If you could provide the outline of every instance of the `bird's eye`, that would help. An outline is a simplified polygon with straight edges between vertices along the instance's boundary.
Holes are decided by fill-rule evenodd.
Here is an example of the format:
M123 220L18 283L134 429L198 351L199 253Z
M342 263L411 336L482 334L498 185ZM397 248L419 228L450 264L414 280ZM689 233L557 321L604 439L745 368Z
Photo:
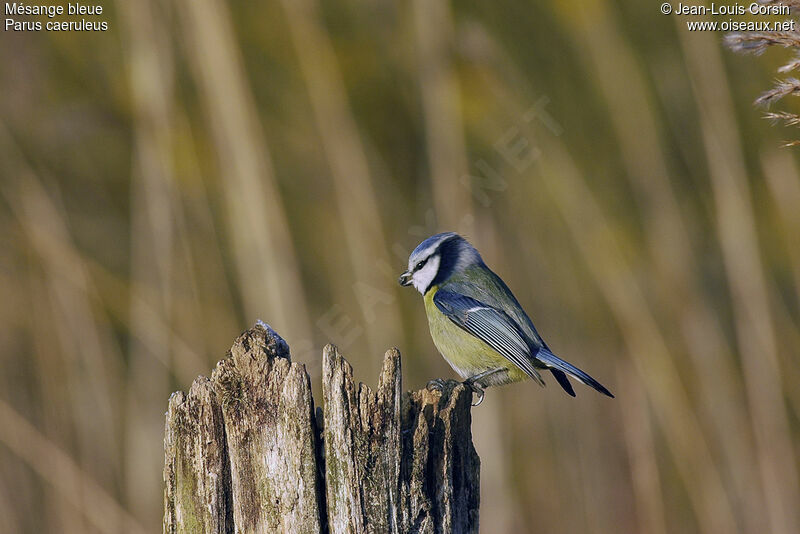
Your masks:
M416 270L415 271L420 269L424 266L427 261L427 258L417 263L414 270Z

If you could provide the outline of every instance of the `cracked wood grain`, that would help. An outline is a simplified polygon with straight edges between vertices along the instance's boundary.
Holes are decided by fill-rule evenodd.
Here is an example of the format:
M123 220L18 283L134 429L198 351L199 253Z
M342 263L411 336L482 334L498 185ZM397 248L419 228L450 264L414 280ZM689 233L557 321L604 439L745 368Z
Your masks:
M309 377L303 365L291 362L287 344L273 331L260 324L239 336L225 359L219 362L210 378L198 377L187 394L178 391L170 399L165 432L165 494L164 533L442 533L478 533L479 461L471 440L470 393L454 381L441 391L402 392L400 354L396 349L387 350L376 390L354 380L352 367L331 344L323 350L323 405L315 417Z

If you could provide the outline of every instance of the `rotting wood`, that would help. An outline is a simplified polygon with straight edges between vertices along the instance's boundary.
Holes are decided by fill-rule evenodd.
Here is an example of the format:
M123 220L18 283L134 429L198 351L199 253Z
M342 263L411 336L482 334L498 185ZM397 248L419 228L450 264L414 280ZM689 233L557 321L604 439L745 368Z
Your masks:
M163 529L165 533L465 533L478 532L479 460L471 440L470 392L454 381L443 390L402 393L400 355L396 349L387 350L376 390L354 380L351 366L331 344L323 350L323 406L315 413L309 377L303 364L291 363L287 344L274 332L259 325L243 333L209 378L199 376L187 394L178 391L170 399L165 432L165 509Z

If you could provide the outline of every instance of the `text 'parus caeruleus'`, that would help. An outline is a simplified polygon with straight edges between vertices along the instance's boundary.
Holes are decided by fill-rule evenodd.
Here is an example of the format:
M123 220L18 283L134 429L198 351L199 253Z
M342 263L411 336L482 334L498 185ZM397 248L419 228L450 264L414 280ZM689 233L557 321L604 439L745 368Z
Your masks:
M554 355L538 333L530 319L505 283L485 265L478 251L457 233L449 232L431 236L418 245L410 256L407 271L400 276L399 283L404 286L413 285L423 295L431 335L435 345L454 370L465 380L464 384L479 396L476 405L483 401L484 388L532 378L544 386L540 370L549 370L565 391L572 396L576 396L567 375L612 398L612 394L602 385L583 371ZM428 386L442 386L441 381L435 379Z

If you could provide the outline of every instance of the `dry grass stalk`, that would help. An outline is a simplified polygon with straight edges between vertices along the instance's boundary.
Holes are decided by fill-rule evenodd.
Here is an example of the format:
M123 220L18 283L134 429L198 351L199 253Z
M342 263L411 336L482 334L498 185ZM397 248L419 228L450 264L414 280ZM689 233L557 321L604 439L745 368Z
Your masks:
M297 1L284 1L286 18L299 65L299 69L303 76L312 110L320 136L321 148L328 165L349 255L353 280L361 282L359 293L367 286L381 292L394 303L397 285L378 273L374 265L392 265L379 208L380 204L372 179L366 150L349 101L344 79L330 34L325 26L319 3L313 0ZM360 313L365 324L373 322L374 310L366 298L357 298ZM388 304L380 311L385 314L385 325L400 325L397 307ZM367 327L364 332L373 351L379 350L383 342L377 330ZM336 300L342 303L352 301L353 287L343 285L338 288ZM394 338L400 334L396 328L390 336Z
M768 105L789 95L800 93L800 80L793 78L788 78L784 80L776 80L775 85L773 88L761 94L753 103L757 105Z
M220 173L225 179L219 186L226 208L225 222L240 288L248 287L240 295L246 315L250 317L273 316L275 324L283 326L288 338L295 340L311 340L313 336L295 246L290 232L288 216L278 185L269 148L246 72L229 6L216 0L189 2L180 0L174 5L183 12L181 31L184 35L188 58L199 87L200 101L207 114Z
M750 53L759 55L769 48L775 46L796 50L794 57L778 69L779 73L784 74L800 68L800 31L770 31L768 32L739 32L727 34L724 40L726 45L732 50L739 53ZM777 79L773 87L756 98L753 104L767 106L789 95L800 95L800 80L791 77L784 79ZM764 117L776 123L783 121L785 126L798 126L797 115L783 112L769 113ZM795 13L800 6L800 0L758 0L760 4L788 6ZM792 140L783 143L784 147L798 146L800 141Z
M781 460L792 456L792 435L781 378L778 338L775 322L778 311L771 309L769 294L771 282L760 249L755 204L748 181L748 173L734 115L730 87L718 49L707 35L697 34L690 47L683 46L690 72L695 80L700 119L716 211L718 239L730 291L737 344L741 355L744 384L756 447L756 462L760 475L769 529L778 532L796 532L800 521L794 503L800 499L800 488L795 464Z
M728 47L737 52L759 55L771 46L781 46L785 48L797 47L800 43L800 33L794 32L739 32L731 33L725 36L725 42Z
M786 112L768 112L764 114L764 118L773 122L773 123L777 123L782 121L786 126L800 126L800 115L792 113Z

